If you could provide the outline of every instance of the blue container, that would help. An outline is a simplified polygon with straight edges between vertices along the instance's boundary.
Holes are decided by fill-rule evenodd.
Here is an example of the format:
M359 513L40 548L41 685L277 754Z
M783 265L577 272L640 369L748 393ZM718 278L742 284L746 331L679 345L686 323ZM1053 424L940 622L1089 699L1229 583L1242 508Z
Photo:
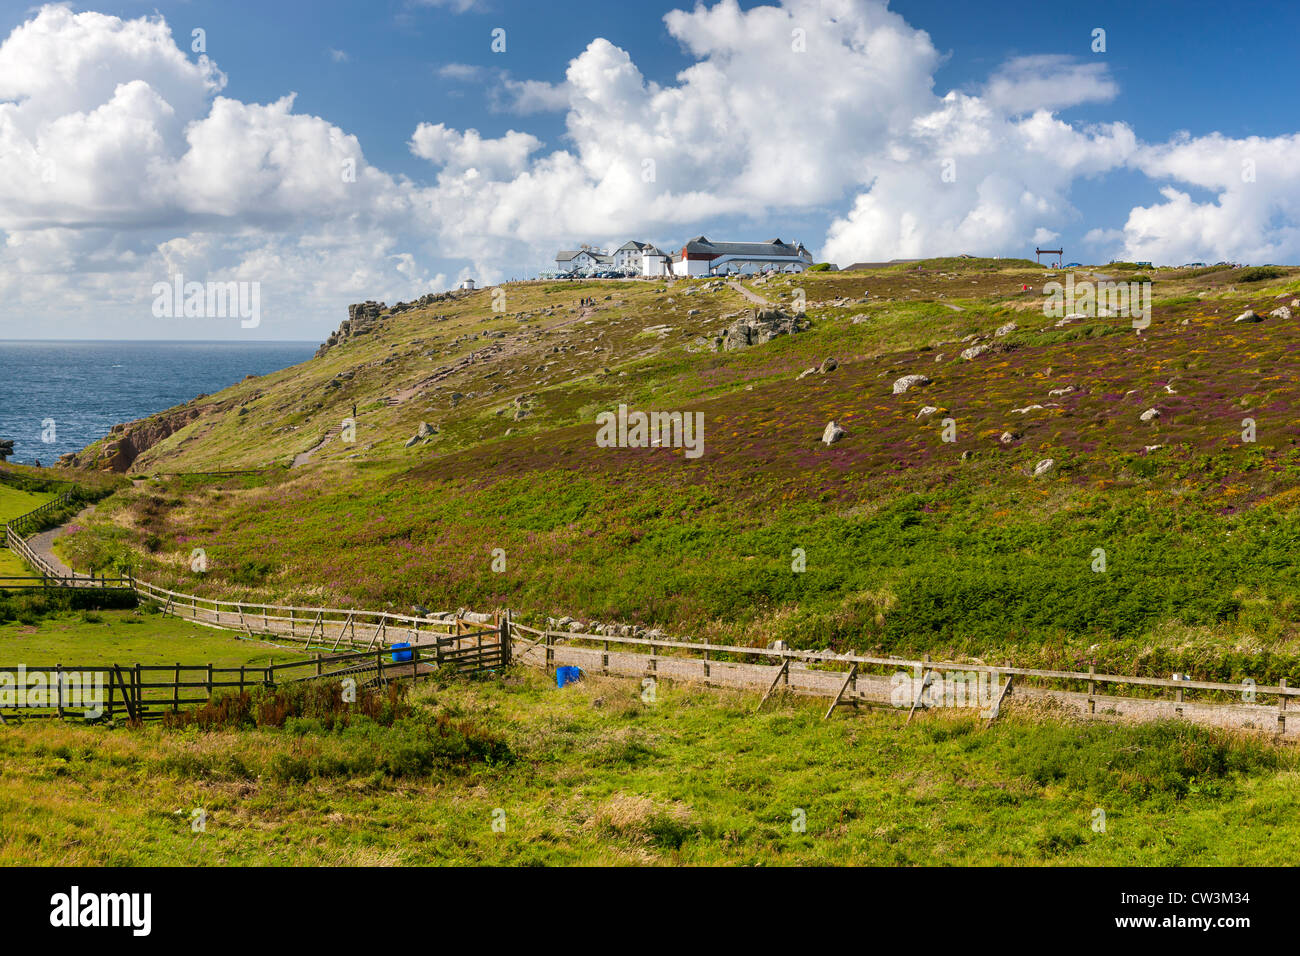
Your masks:
M576 666L561 666L556 668L556 680L558 688L562 688L571 683L575 683L581 680L582 674L581 668Z
M413 660L413 652L409 650L402 651L396 650L400 648L411 648L410 642L402 642L391 645L394 650L391 656L392 661L395 663L409 662Z

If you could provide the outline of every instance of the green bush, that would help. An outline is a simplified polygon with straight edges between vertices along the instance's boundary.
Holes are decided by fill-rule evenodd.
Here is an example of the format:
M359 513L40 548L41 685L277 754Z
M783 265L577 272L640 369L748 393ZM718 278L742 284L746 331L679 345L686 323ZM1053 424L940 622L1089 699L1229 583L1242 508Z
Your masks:
M1248 268L1242 271L1238 277L1239 281L1248 283L1280 278L1287 276L1286 270L1276 267L1266 266Z

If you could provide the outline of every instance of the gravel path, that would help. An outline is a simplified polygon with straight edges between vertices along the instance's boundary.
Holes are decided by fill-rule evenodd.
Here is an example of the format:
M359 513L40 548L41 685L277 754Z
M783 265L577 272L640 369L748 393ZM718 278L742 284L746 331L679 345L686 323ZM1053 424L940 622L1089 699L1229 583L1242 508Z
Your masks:
M54 541L65 532L69 525L89 516L95 510L93 505L80 512L67 523L40 533L27 540L28 545L42 558L46 561L59 576L78 578L87 578L88 576L74 572L63 563L55 553L53 547Z
M742 285L736 281L728 281L728 286L739 293L745 298L756 305L763 306L771 306L770 301Z

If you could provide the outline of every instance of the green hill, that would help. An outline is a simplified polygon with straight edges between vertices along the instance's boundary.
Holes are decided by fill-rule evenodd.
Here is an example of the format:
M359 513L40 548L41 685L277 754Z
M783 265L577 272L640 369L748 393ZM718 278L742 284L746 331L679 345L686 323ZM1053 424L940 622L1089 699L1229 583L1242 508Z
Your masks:
M745 284L772 304L757 325L771 341L730 349L752 304L725 282L535 282L360 311L318 358L128 426L77 456L80 468L129 467L131 476L257 468L247 476L163 477L113 495L65 546L74 563L130 563L142 577L192 592L370 607L511 607L527 619L567 616L724 640L1068 665L1089 662L1165 675L1179 669L1210 679L1300 677L1295 614L1300 595L1297 389L1300 270L1248 284L1220 271L1147 270L1155 281L1154 320L1139 334L1125 318L1059 320L1043 313L1043 283L1064 277L1033 265L947 259L858 272L826 272ZM597 415L619 408L703 414L703 455L689 459L680 448L604 448L597 444ZM208 553L207 575L188 570L193 548ZM820 440L831 419L847 432L831 446ZM896 394L895 382L911 374L931 380ZM1250 307L1263 321L1233 322ZM344 428L356 405L355 436Z

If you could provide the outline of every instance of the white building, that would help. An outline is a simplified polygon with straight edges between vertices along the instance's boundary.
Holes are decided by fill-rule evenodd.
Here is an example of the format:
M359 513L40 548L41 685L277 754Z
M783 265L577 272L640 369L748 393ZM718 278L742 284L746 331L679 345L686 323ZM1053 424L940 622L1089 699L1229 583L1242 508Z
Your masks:
M652 245L648 245L643 248L640 263L640 271L642 276L651 277L672 276L672 258L669 254L664 252Z
M473 291L476 287L475 282L472 278L468 278L460 282L459 289L465 291Z
M613 264L616 269L641 272L643 265L643 255L646 250L652 248L649 244L634 240L629 240L612 253Z
M778 238L765 242L712 242L702 235L687 242L676 255L667 253L648 243L630 240L608 254L592 248L558 252L555 259L557 271L563 273L580 273L606 271L634 272L646 277L677 276L743 275L773 271L790 273L801 272L813 264L812 256L800 243L788 244Z
M555 258L557 271L566 272L596 271L613 268L614 258L595 249L582 249L574 251L559 251Z
M778 238L765 242L713 242L701 235L688 241L672 260L672 272L678 276L741 275L771 271L792 273L801 272L813 264L812 256L801 243L787 244Z

